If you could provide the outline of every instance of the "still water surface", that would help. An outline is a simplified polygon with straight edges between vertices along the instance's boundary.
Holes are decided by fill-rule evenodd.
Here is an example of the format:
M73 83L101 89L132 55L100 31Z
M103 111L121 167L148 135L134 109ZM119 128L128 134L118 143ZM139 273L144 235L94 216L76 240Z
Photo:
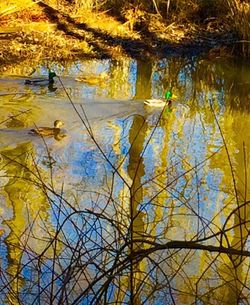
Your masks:
M198 241L202 244L232 247L243 250L250 250L248 237L250 210L244 203L249 200L250 100L250 64L220 59L195 58L189 59L172 58L151 62L135 61L131 59L77 62L63 65L52 63L37 66L32 76L47 76L47 65L61 77L51 86L24 86L24 76L34 71L34 67L22 66L9 67L0 79L0 91L1 111L0 115L1 191L0 223L1 241L1 267L4 275L0 278L1 304L63 304L90 304L98 290L105 283L103 278L93 286L93 290L83 293L91 281L114 263L114 252L121 258L132 250L125 246L123 255L118 251L130 237L134 241L133 250L150 248L147 242L162 244L172 240ZM127 304L131 298L131 285L135 304L246 304L250 303L248 259L242 261L236 256L189 250L159 250L131 266L127 265L109 282L106 294L100 296L101 301ZM55 119L62 119L65 123L62 138L42 138L30 135L29 130L35 126L52 126ZM148 98L160 98L169 87L177 97L171 107L163 110L144 106L143 101ZM68 297L59 296L65 274L75 263L76 251L80 256L83 272L76 272L67 283ZM84 75L98 75L103 72L107 74L104 79L87 76L88 81L80 82L75 79ZM60 239L54 238L59 229ZM57 262L52 269L52 259ZM243 203L243 208L235 209ZM97 251L97 245L103 247Z

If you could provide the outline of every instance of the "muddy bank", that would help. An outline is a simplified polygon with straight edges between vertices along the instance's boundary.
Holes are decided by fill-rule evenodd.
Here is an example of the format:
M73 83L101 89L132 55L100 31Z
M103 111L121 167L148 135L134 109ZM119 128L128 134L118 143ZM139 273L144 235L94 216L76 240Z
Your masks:
M58 61L69 60L73 60L85 58L117 58L127 56L133 58L145 59L166 57L170 55L185 56L195 55L212 50L210 54L213 56L223 56L231 54L231 48L237 39L236 35L226 26L226 23L220 23L216 20L209 20L201 26L194 25L189 23L180 23L174 22L168 25L159 15L153 15L147 16L141 21L132 25L127 22L121 22L105 14L93 14L87 17L73 17L68 14L59 11L41 2L45 21L23 22L23 20L7 20L0 29L0 65L3 66L27 59L34 61L53 60Z
M27 59L36 61L47 60L73 60L87 58L96 58L100 59L109 58L117 58L127 56L133 58L140 59L159 58L171 55L182 56L187 56L198 55L211 50L210 55L219 56L232 55L232 48L236 39L234 34L225 32L213 34L209 33L195 33L197 37L186 37L181 42L173 43L165 41L156 37L142 37L142 39L127 39L105 35L103 38L95 38L92 42L88 44L84 41L67 36L56 31L48 35L36 32L26 33L16 33L0 34L0 65L17 62ZM93 48L92 44L96 45Z

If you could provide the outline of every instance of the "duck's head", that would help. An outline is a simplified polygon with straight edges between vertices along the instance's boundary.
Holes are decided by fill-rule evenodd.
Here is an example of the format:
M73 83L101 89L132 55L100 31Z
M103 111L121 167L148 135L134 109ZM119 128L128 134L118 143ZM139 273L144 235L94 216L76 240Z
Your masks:
M54 77L56 77L57 76L55 72L50 70L49 69L49 73L48 76L50 81L53 82L54 81Z
M172 97L173 96L171 91L166 91L165 94L165 98L166 100L170 100Z
M64 124L64 122L60 120L55 120L54 123L54 127L57 128L61 128Z
M168 100L175 99L178 97L169 90L165 92L165 99Z

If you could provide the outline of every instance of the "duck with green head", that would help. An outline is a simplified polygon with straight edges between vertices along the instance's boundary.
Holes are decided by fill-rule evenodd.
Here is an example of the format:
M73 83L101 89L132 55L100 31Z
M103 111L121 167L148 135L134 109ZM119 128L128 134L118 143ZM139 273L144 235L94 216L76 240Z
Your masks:
M61 131L61 128L64 124L64 122L60 120L56 120L54 123L54 127L36 127L35 129L31 129L30 132L31 134L43 136L53 136L55 137L59 135Z
M25 80L25 84L30 85L38 85L45 86L52 85L54 82L54 77L56 77L57 76L55 72L50 70L49 69L48 78L41 78L27 79Z
M151 107L163 107L167 105L169 107L171 107L173 99L177 97L170 91L166 91L163 99L149 99L144 101L144 104Z

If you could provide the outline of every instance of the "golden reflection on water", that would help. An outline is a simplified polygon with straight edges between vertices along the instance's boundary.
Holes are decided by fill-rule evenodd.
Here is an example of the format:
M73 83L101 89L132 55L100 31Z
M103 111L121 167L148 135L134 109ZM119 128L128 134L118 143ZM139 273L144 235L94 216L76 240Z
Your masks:
M36 174L37 168L31 157L36 153L35 149L31 142L27 142L16 146L15 148L7 148L1 149L2 160L1 165L5 170L5 177L7 177L7 183L3 186L2 191L5 201L5 208L11 213L4 221L4 226L8 228L9 233L5 240L8 252L7 258L8 262L7 273L13 279L10 286L13 291L19 291L25 284L25 279L20 275L22 257L27 250L38 254L42 253L47 245L50 238L54 231L49 219L49 207L46 195L41 187L37 186L38 181ZM18 301L11 292L6 296L9 304L18 304ZM48 248L45 256L52 257L53 252L52 248ZM38 174L42 177L45 173L40 169Z
M236 64L210 62L206 60L188 61L175 58L154 63L140 61L136 62L125 59L120 62L98 62L74 63L65 67L51 64L61 78L67 91L77 105L84 105L97 141L110 157L124 181L117 182L115 213L121 232L127 232L129 239L127 254L150 248L149 242L164 243L171 240L195 240L204 238L223 229L227 232L207 243L247 250L248 237L250 212L248 206L242 203L249 201L248 174L248 164L250 139L248 134L250 89L248 85L250 69ZM3 221L0 229L5 229L6 261L6 270L13 279L19 272L25 246L33 253L41 253L55 233L55 225L51 217L51 208L46 192L31 172L39 173L39 179L58 191L63 186L70 197L77 190L79 198L79 208L89 208L85 189L105 188L105 175L109 178L111 172L102 169L101 159L96 158L96 148L78 119L58 81L53 88L23 86L23 78L12 77L20 72L21 67L10 67L6 74L13 76L0 78L0 91L2 105L0 139L2 183L1 194L4 199ZM159 289L164 295L172 295L178 304L190 304L196 300L208 304L236 304L243 294L248 295L241 283L249 281L246 263L238 256L218 255L194 250L176 251L165 250L151 256L162 264L154 266L149 258L142 259L130 266L129 273L121 275L113 297L115 301L125 302L128 289L133 292L134 304L142 304L145 297ZM51 164L39 163L47 155L43 140L29 136L28 130L36 124L51 124L56 119L63 119L66 123L67 138L57 143L50 138L46 143L55 163L56 169ZM160 111L143 107L142 103L145 98L162 96L166 88L172 88L179 97L172 109L166 109L159 120ZM85 73L98 73L108 72L109 77L104 86L92 86L74 80ZM13 292L21 290L27 279L19 276L12 283ZM46 75L46 69L41 65L35 73ZM46 253L48 260L54 253L50 247ZM7 296L10 304L18 302L13 297ZM63 250L61 244L57 249L58 254ZM155 276L151 278L148 272L149 268Z

